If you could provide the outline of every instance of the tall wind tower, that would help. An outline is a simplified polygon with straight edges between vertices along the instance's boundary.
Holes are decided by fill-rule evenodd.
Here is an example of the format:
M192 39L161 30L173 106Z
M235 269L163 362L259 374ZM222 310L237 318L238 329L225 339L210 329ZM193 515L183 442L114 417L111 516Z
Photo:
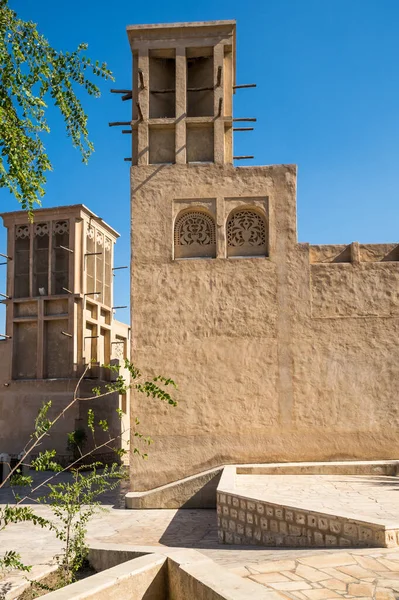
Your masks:
M136 398L132 403L132 415L140 417L140 429L155 439L147 462L131 460L133 495L127 497L128 506L148 505L171 506L165 499L169 493L173 506L184 505L183 490L192 505L215 505L205 482L216 475L206 470L227 464L353 459L372 460L394 457L399 421L396 403L398 371L398 247L393 244L312 246L296 241L296 165L246 166L234 156L232 138L237 123L253 115L234 115L235 67L235 21L133 26L126 28L133 56L133 90L123 90L123 99L132 99L133 113L127 132L132 136L131 171L131 256L132 358L137 365L172 378L179 384L178 407L171 410L156 403ZM188 482L146 494L148 490L203 473Z
M178 409L166 411L147 403L132 406L133 414L140 416L141 428L155 438L150 460L144 464L132 461L132 486L137 490L152 488L218 464L229 454L236 461L244 445L250 452L254 442L249 423L262 414L260 399L262 394L255 381L263 376L263 358L270 361L270 340L260 341L262 335L271 336L273 327L269 318L262 324L264 305L260 291L251 289L251 281L260 278L269 298L275 288L275 266L269 258L270 253L282 253L286 244L296 244L295 200L295 167L233 167L233 154L233 123L256 120L250 117L233 118L233 95L237 86L235 82L235 21L128 26L127 32L133 56L133 91L122 90L125 99L132 98L133 112L131 125L132 147L131 188L132 214L132 354L134 362L172 376L179 384L181 399ZM289 221L290 234L277 249L273 230L273 211L269 202L271 188L284 205L284 215ZM242 375L243 361L255 367L253 390L246 390ZM243 406L242 399L249 392L255 401L250 409ZM252 457L259 455L259 439ZM227 450L227 439L233 440ZM286 227L283 219L278 226Z

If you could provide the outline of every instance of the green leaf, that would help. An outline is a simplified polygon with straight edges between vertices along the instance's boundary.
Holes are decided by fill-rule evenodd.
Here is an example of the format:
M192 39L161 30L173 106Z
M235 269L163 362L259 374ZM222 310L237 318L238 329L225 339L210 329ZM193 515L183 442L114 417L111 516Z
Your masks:
M7 569L14 569L28 572L33 568L30 566L24 565L21 560L20 554L14 551L7 551L4 555L0 560L0 567Z
M10 479L10 484L12 487L17 486L29 486L31 485L33 481L33 476L23 475L20 473L15 473Z
M107 80L114 79L106 64L86 58L83 53L87 48L87 44L79 44L75 51L65 52L53 48L38 31L34 23L22 20L9 6L8 0L0 0L0 186L9 190L33 219L33 209L41 204L48 171L53 169L45 148L45 139L50 130L46 117L49 101L56 106L64 121L67 135L86 164L94 148L88 136L87 117L81 102L81 90L90 96L100 97L100 88L91 80L92 76Z
M89 409L87 415L87 421L88 427L93 434L94 432L94 420L95 418L93 409Z
M35 459L31 461L31 467L37 471L44 471L48 470L56 472L60 472L63 468L57 462L52 460L56 455L56 450L47 450L40 453Z
M48 419L47 414L52 405L51 400L42 405L35 420L34 431L31 437L37 439L48 432L52 425L52 422Z
M99 425L103 431L108 431L109 427L107 420L104 419L99 421Z

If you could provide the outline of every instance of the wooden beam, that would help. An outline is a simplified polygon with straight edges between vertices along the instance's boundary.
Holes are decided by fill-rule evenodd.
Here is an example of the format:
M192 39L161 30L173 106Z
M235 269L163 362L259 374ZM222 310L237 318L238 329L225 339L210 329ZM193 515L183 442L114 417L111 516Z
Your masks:
M150 93L159 94L170 93L174 93L175 91L175 89L153 89L155 90L150 90Z
M255 122L258 120L255 118L233 118L232 121L235 122Z
M194 92L209 91L213 91L215 88L215 86L211 86L207 87L191 88L187 88L187 91L190 92Z
M234 85L233 88L234 89L254 88L257 87L257 84L244 84L240 85Z
M121 122L110 122L108 123L109 127L118 126L124 126L131 125L131 121L125 121Z

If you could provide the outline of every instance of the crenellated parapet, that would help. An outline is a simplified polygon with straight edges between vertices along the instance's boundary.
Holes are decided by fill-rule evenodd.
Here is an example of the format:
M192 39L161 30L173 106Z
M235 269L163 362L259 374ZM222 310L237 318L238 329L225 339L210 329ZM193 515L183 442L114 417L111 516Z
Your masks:
M348 245L309 245L309 259L311 264L326 264L349 263L355 263L360 262L365 263L388 262L399 262L399 244L361 244L356 241Z

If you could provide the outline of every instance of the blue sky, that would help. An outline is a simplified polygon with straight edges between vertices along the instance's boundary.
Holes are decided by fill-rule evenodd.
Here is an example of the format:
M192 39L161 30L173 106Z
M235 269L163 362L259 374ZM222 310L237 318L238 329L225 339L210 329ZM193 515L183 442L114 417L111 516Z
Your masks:
M298 167L298 241L316 243L399 242L399 208L397 178L399 157L399 2L395 0L217 0L203 3L153 0L146 2L92 0L60 2L52 0L10 0L10 4L24 18L37 22L40 30L56 48L73 50L83 40L89 44L88 56L108 63L116 78L116 83L101 83L102 97L98 100L86 98L84 105L89 115L89 129L96 151L86 167L65 136L62 122L52 110L49 115L51 133L45 141L54 169L49 175L43 207L83 202L122 234L116 248L116 265L127 265L129 260L129 166L122 158L130 156L130 136L122 135L117 128L107 128L108 121L130 119L130 104L109 93L111 87L131 87L131 57L125 30L126 24L221 19L237 19L237 83L257 83L258 88L236 91L234 116L257 116L255 132L235 134L235 154L255 154L254 164L296 163ZM115 305L129 304L128 273L120 270L115 279ZM18 204L7 191L0 190L1 211L18 209ZM128 311L118 311L117 318L128 320ZM5 249L5 235L1 232L0 246Z

